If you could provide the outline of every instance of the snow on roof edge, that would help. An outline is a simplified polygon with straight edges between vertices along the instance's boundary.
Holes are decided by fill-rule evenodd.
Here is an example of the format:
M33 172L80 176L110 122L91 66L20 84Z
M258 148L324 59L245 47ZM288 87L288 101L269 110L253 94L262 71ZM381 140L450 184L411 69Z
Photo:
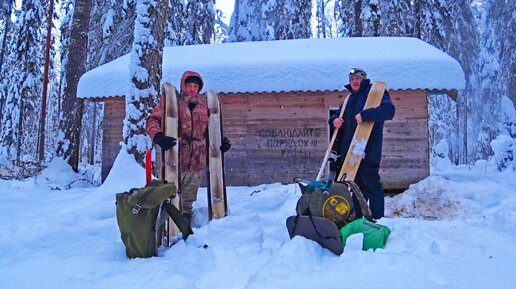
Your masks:
M232 95L243 94L261 94L290 93L329 93L333 92L337 93L341 92L347 93L347 90L308 90L304 91L256 91L234 92L223 92L215 91L216 94ZM397 89L392 89L388 88L389 91L415 91L419 90L434 91L439 91L458 92L458 90L456 89L432 88L434 89L419 88ZM92 99L96 100L101 101L108 99L121 98L125 98L125 95L109 95L107 96L99 96L84 98L82 99ZM205 93L204 89L201 93Z
M361 38L342 38L308 39L232 43L170 47L164 49L163 80L176 84L184 70L197 70L202 74L207 88L222 93L250 93L292 91L344 91L347 83L347 69L357 63L368 72L370 79L386 81L390 89L397 90L415 89L430 90L460 90L465 88L464 72L457 61L438 49L416 38L386 37L365 37ZM130 88L129 65L129 53L108 63L89 71L82 76L79 83L78 94L79 98L107 98L111 95L126 95Z

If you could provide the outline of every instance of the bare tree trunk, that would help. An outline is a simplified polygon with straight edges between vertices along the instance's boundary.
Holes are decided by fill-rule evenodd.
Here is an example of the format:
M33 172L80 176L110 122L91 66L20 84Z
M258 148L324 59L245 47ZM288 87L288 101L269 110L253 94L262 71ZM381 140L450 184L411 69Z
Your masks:
M20 99L20 114L18 119L18 123L17 130L18 130L17 135L18 136L16 140L16 157L15 164L19 165L20 164L21 156L21 143L23 132L23 123L25 115L26 110L25 105L26 102L23 97L21 98Z
M48 26L46 39L45 54L45 60L43 78L43 89L41 103L41 109L40 124L38 138L38 157L40 162L44 161L45 153L45 137L46 115L46 109L47 95L49 79L48 72L49 74L49 65L51 38L52 22L54 6L54 0L49 0L50 2L49 10L48 15Z
M10 20L12 9L12 4L15 0L8 0L9 2L7 8L5 20L5 29L2 41L2 44L0 54L0 73L2 70L2 68L4 60L5 49L7 40L7 36L10 28L11 20ZM5 5L5 3L2 4Z
M380 13L380 8L378 4L370 4L371 10L372 11L373 11L376 16L376 17L373 22L373 28L374 30L373 35L376 37L380 36L381 32L381 18L378 14Z
M88 35L89 24L92 0L76 0L75 3L70 35L70 44L68 52L68 62L65 73L66 85L63 90L62 113L60 119L60 128L64 135L64 139L59 141L57 148L57 155L63 157L72 167L73 171L78 171L78 167L80 151L80 138L84 105L82 99L77 98L77 87L79 79L85 71L87 57Z
M414 32L413 34L416 38L421 39L421 15L421 5L419 0L416 0L414 3L414 17L415 19Z
M355 20L355 30L353 35L351 36L358 37L362 37L363 35L363 25L361 17L362 11L362 1L357 1L355 4L354 8L355 10L355 16L354 14Z
M8 6L5 8L7 9L5 19L5 29L4 34L2 38L2 43L0 53L0 74L4 76L2 69L4 61L5 49L6 51L7 35L11 28L10 27L11 24L10 17L12 10L12 4L14 0L9 0ZM7 100L5 99L7 95L4 95L0 96L0 120L4 119L3 118L4 110L4 105ZM5 5L5 2L2 4ZM1 7L2 9L5 7Z
M94 165L95 151L96 136L97 130L96 132L97 112L97 103L93 101L93 115L92 119L91 138L90 136L91 145L88 147L90 148L89 153L89 163L90 165Z

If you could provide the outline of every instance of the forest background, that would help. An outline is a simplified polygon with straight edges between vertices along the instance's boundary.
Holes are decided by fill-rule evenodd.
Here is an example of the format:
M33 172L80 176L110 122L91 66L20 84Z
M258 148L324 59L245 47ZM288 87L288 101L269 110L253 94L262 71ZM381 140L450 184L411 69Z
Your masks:
M127 112L123 133L127 149L141 162L144 150L153 144L145 135L144 120L157 101L161 74L160 67L152 64L161 61L161 52L165 46L190 45L230 42L342 37L417 37L447 53L459 62L465 74L466 88L459 92L455 101L446 95L434 94L428 98L432 157L448 159L455 164L473 164L477 161L493 158L492 141L502 136L512 139L501 158L513 162L516 133L514 106L516 99L514 74L515 68L514 38L516 2L505 0L312 0L276 0L218 0L107 0L1 0L0 23L0 176L5 179L19 179L35 175L55 157L63 158L92 184L100 184L103 104L76 98L78 79L85 72L130 52L133 57L129 69L133 77L131 87L126 98ZM499 170L504 169L504 160L499 160Z

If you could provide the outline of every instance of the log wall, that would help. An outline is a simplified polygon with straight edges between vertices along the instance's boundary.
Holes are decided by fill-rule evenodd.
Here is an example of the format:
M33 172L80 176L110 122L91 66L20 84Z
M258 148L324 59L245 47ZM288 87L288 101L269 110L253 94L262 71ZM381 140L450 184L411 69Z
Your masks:
M337 92L305 92L301 93L247 94L235 94L221 95L223 107L225 135L233 141L233 148L226 156L226 178L230 185L253 185L274 182L291 183L294 177L310 180L315 179L330 138L327 123L330 109L339 107L347 93ZM429 153L428 120L426 91L390 91L391 97L396 109L396 115L394 119L385 123L383 153L380 173L385 189L401 189L424 178L429 175Z
M233 143L232 149L225 155L226 179L228 185L254 185L273 182L292 183L294 176L312 181L316 176L329 141L329 135L327 121L330 109L339 107L347 93L341 92L291 92L267 94L221 94L224 128L224 133ZM396 114L394 119L385 123L383 153L380 173L385 189L398 189L405 188L429 175L429 152L428 119L426 91L389 91L396 108ZM119 142L122 141L122 121L124 117L125 103L123 98L111 98L106 101L104 123L103 156L102 175L104 180L120 148Z

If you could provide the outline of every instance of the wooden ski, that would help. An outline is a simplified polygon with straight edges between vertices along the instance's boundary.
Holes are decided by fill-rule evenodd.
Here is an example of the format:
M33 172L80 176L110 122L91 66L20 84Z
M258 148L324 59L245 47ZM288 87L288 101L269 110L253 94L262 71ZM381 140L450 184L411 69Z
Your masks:
M228 209L225 185L223 162L223 153L219 150L222 143L222 115L220 103L218 96L211 90L207 92L207 104L210 112L208 128L208 139L207 143L208 155L208 184L207 182L208 197L209 219L218 219L227 215Z
M175 87L169 83L164 83L162 86L162 94L164 97L163 107L164 111L162 121L162 126L163 130L167 136L173 137L179 140L179 110L177 96ZM171 183L175 183L177 188L180 189L179 151L179 144L166 151L161 151L161 179ZM165 247L170 247L173 242L173 237L180 233L179 229L169 216L165 221L165 225L162 243ZM177 194L176 198L171 199L170 202L181 211L181 195Z
M336 181L354 181L357 172L362 159L364 156L364 152L370 135L374 124L374 122L366 121L358 124L349 148ZM380 104L386 88L386 83L384 82L378 81L373 83L364 106L364 110L370 108L378 107Z

